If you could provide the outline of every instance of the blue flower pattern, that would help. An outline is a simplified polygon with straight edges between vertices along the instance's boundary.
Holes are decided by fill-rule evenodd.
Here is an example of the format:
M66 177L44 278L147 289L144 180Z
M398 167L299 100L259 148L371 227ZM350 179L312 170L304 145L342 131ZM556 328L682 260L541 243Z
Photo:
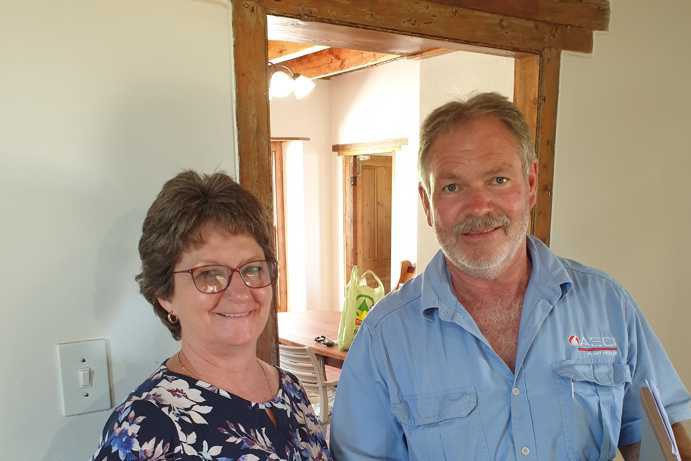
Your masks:
M280 385L278 392L271 401L260 403L250 402L204 382L171 371L163 364L113 411L104 428L101 441L91 461L189 461L193 460L236 461L296 461L303 460L332 461L323 432L304 390L294 375L279 369ZM269 408L277 421L275 426L265 412Z

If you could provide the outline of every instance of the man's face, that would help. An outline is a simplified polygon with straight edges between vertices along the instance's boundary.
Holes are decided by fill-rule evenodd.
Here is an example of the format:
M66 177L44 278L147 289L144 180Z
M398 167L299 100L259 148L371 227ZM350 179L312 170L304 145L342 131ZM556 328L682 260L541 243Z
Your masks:
M535 205L537 166L535 162L529 167L527 175L521 161L520 146L518 140L500 120L492 116L483 116L461 123L436 139L432 144L428 153L426 173L429 180L429 194L421 185L419 190L429 225L433 227L445 255L458 269L472 276L490 279L496 278L515 262L519 261L519 250L525 251L525 238L528 230L531 208Z

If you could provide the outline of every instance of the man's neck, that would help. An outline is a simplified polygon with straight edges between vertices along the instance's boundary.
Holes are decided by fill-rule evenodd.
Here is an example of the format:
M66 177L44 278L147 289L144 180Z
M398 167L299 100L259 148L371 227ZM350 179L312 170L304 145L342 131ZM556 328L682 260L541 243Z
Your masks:
M496 276L491 278L483 278L468 274L457 267L447 259L447 267L449 271L453 290L458 300L467 308L480 308L484 305L490 305L505 304L507 308L517 300L521 301L530 277L531 265L526 245L518 250L505 269Z
M523 298L530 276L531 264L525 243L516 253L503 270L494 278L482 278L471 275L458 269L447 260L447 265L451 278L452 287L457 298L472 317L480 331L498 356L508 366L511 371L515 370L517 347L522 312Z

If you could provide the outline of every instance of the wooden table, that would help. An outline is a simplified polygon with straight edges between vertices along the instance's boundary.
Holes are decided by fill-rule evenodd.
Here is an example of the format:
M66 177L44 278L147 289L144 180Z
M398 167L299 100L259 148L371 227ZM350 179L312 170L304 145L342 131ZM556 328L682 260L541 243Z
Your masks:
M339 350L337 345L328 347L314 341L315 337L323 335L337 342L340 311L325 311L311 310L302 312L281 312L277 313L279 342L287 345L308 346L318 355L324 357L326 364L340 369L348 352Z

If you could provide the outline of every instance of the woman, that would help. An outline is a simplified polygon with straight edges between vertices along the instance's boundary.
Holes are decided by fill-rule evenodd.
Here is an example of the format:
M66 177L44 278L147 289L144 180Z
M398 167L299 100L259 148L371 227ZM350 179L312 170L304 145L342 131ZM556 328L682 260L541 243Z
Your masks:
M304 391L295 377L258 359L256 355L257 340L267 321L272 304L275 275L275 264L270 227L257 199L224 174L203 175L187 170L167 182L148 211L139 245L143 271L136 277L143 294L174 338L180 341L180 349L133 392L111 415L103 431L101 444L93 460L270 460L331 459L323 434Z

